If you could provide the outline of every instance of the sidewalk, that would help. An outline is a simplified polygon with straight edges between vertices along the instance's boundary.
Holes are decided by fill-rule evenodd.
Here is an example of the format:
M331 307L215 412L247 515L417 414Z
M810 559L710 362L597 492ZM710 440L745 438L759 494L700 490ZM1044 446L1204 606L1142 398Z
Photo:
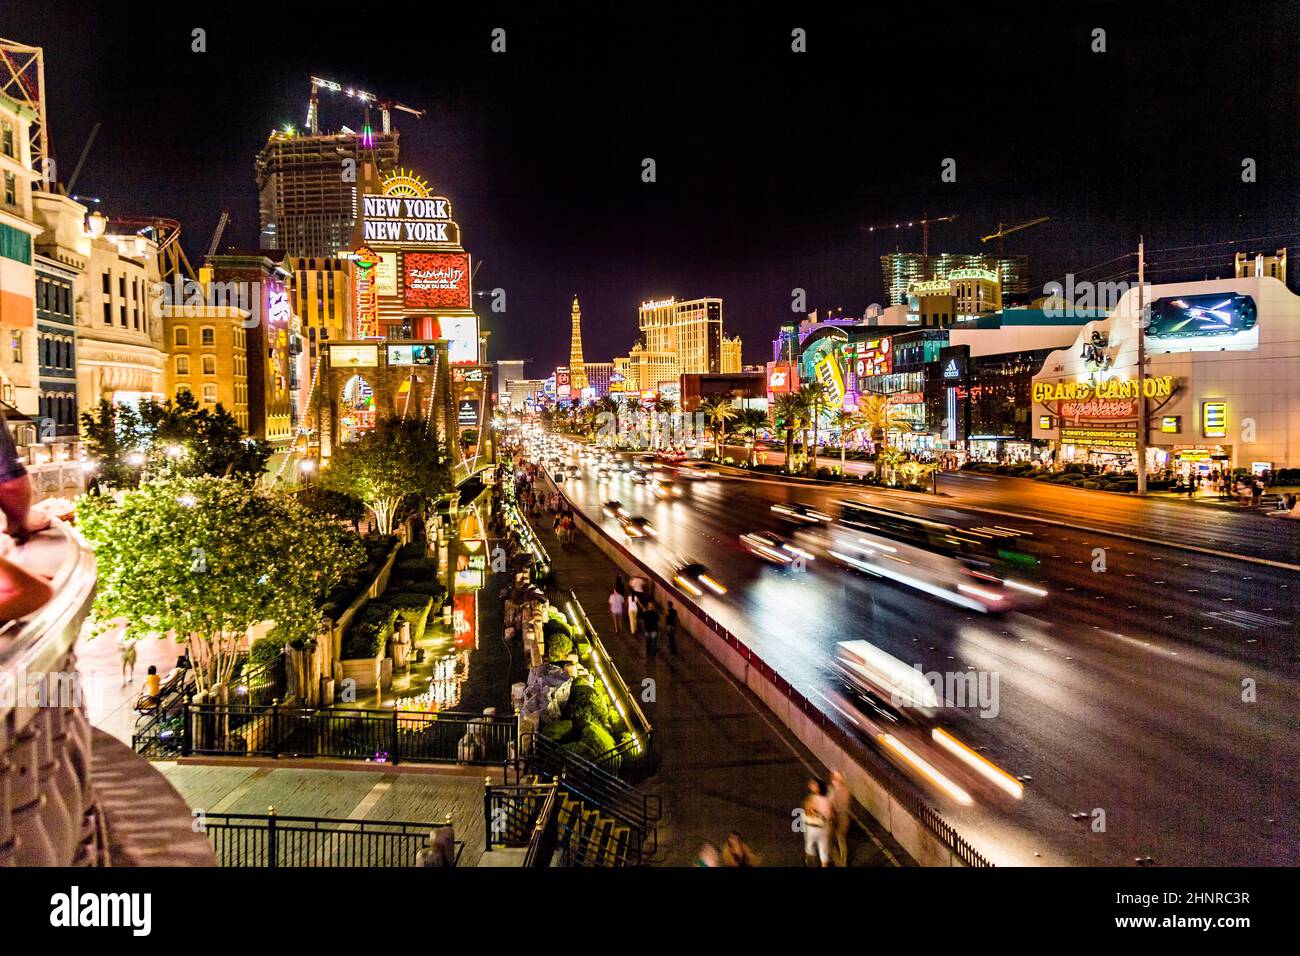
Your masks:
M124 686L120 654L117 643L118 630L113 630L93 638L81 637L76 646L78 668L88 720L91 724L130 746L137 715L132 707L142 690L149 665L156 665L160 674L166 674L174 667L184 648L170 638L142 639L136 643L137 659L134 671L134 681Z
M641 642L612 633L607 598L618 569L581 535L571 549L562 548L550 528L537 528L552 559L556 587L575 592L628 686L635 692L646 678L653 679L656 701L641 703L652 725L660 761L657 772L637 787L663 797L664 819L660 826L657 865L690 866L705 840L721 847L730 831L737 830L766 866L800 866L803 861L802 836L792 831L793 811L800 806L809 776L828 777L827 771L766 709L747 689L739 686L687 635L678 638L680 656L671 656L661 635L658 658L646 662ZM863 809L855 807L849 854L851 866L915 865L909 856Z

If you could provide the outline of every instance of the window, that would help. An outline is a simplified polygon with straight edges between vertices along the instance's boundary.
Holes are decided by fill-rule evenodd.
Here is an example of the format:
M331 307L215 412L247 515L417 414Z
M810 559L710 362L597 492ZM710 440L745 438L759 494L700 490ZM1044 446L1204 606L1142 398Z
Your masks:
M102 274L102 292L105 294L111 294L111 280L109 271Z
M22 337L20 332L13 332L11 336L11 343L12 361L16 364L21 364L23 360Z
M112 306L110 302L104 302L102 307L103 309L103 323L106 325L112 325Z
M17 205L17 191L16 178L14 174L5 172L4 177L4 201L6 205L13 206Z
M120 276L118 285L119 289L119 297L125 300L127 295L126 290L126 278L124 274Z
M14 127L12 123L8 121L4 121L0 134L0 150L6 155L12 157L16 157L14 132Z
M216 365L215 356L205 354L202 358L202 371L204 375L216 375Z
M127 311L125 303L124 301L119 307L120 324L122 328L127 328Z
M212 327L205 327L201 329L201 345L210 347L215 345L215 329Z
M189 375L189 357L185 355L177 355L175 358L175 371L178 376Z
M173 344L180 347L186 347L189 345L188 338L188 327L179 326L174 329Z
M203 402L209 404L214 404L218 401L217 386L214 384L207 384L203 386Z

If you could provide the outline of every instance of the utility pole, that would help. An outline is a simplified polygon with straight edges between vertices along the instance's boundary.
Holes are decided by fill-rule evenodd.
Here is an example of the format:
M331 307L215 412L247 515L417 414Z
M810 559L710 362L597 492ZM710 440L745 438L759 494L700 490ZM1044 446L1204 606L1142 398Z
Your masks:
M1147 405L1144 386L1146 360L1145 351L1145 332L1146 328L1144 294L1144 241L1140 235L1138 253L1137 340L1137 373L1138 395L1137 402L1138 416L1136 442L1137 464L1137 494L1144 495L1147 491Z

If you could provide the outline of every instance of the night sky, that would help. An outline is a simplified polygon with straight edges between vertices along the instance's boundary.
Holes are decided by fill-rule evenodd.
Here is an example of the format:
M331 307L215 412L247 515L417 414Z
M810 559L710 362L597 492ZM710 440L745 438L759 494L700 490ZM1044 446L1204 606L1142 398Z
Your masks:
M806 288L809 307L855 314L884 298L878 257L895 248L920 251L920 231L870 236L861 226L950 213L960 219L931 229L931 251L973 252L996 225L1050 214L1052 222L1006 239L1006 253L1029 254L1034 287L1128 252L1145 231L1153 262L1173 264L1155 280L1222 274L1232 245L1157 254L1164 248L1267 236L1295 242L1300 171L1300 36L1297 4L862 4L855 16L791 4L788 16L747 4L728 14L700 13L705 6L564 4L565 13L540 14L522 6L369 3L143 4L7 0L0 16L0 36L44 46L53 149L66 179L95 121L103 124L74 191L101 198L106 214L162 214L181 220L191 260L198 262L223 207L232 212L223 245L256 246L258 223L252 160L271 127L304 123L312 73L429 110L422 120L395 112L403 160L452 200L466 246L479 264L476 289L505 288L509 311L485 316L494 358L532 358L531 375L567 361L570 296L582 297L586 358L607 361L633 343L637 304L645 298L721 295L727 330L744 336L746 362L766 361L777 324L791 319L791 289ZM322 92L322 128L362 125L357 105ZM808 53L790 53L792 28L808 30ZM507 29L506 54L490 52L491 29ZM1106 28L1107 53L1091 53L1092 28ZM1242 157L1256 159L1258 182L1241 182ZM207 53L190 52L194 27L207 30ZM957 160L957 183L939 180L944 157ZM640 181L644 157L656 159L658 182Z

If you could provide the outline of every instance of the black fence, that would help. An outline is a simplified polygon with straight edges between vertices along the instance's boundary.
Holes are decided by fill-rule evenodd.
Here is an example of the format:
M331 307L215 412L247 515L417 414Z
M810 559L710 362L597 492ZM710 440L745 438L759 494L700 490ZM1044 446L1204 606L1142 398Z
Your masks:
M287 707L275 704L268 707L186 703L178 726L161 739L156 735L136 738L136 751L152 756L161 751L180 756L318 757L386 763L412 762L505 765L514 757L518 733L516 716L491 716L444 712L416 712L374 709L334 709Z
M369 821L270 815L207 813L200 818L219 865L225 867L411 867L423 865L421 851L430 849L436 835L450 825L389 821ZM445 865L455 865L464 843L454 842Z
M484 793L485 851L490 852L494 847L527 848L523 865L530 868L550 866L558 841L558 787L553 783L488 786Z

